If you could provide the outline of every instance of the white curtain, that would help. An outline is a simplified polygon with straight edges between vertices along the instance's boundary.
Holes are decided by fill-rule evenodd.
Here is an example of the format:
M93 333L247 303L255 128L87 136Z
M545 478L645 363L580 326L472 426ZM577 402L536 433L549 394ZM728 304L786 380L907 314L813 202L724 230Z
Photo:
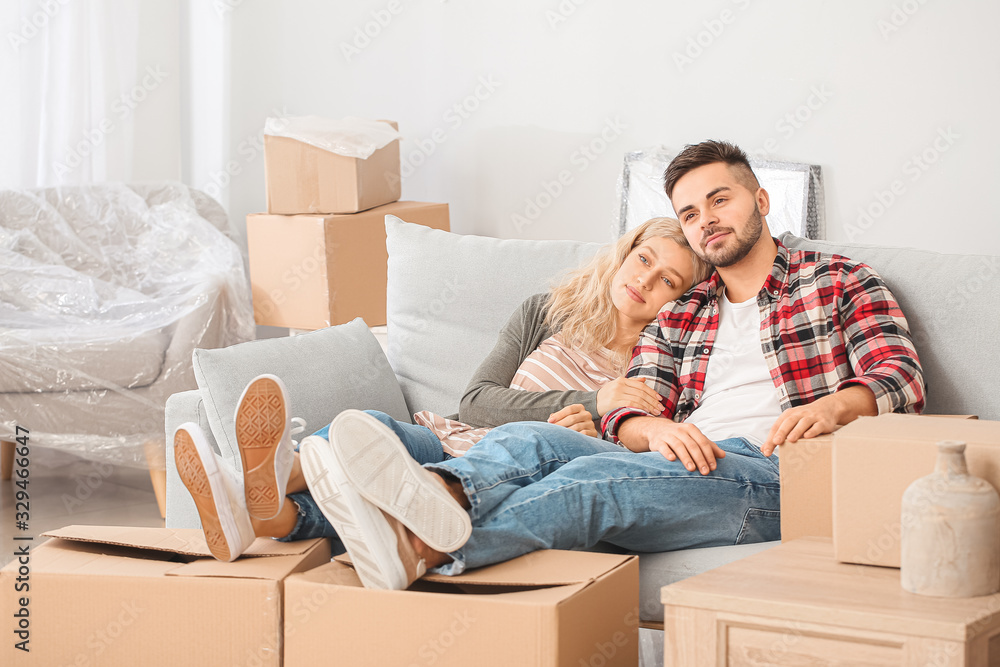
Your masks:
M146 0L6 0L0 9L0 33L3 37L0 76L4 93L0 106L0 187L28 188L94 182L179 177L179 85L177 80L180 43L178 36L177 4Z

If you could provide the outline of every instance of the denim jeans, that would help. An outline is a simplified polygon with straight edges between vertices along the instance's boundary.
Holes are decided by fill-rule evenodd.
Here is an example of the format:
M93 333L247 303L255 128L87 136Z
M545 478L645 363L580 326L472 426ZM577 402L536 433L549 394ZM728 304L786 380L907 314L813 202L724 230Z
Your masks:
M687 470L679 461L670 461L658 452L635 453L613 444L558 426L533 421L497 427L462 457L424 466L429 469L452 475L461 482L470 502L473 533L465 546L450 554L454 561L435 569L442 574L459 574L466 569L499 562L540 549L588 549L603 541L635 552L653 552L774 540L780 537L778 456L765 457L755 445L740 437L716 443L727 453L708 476Z
M437 436L426 427L400 422L379 411L369 410L365 413L373 416L394 431L406 447L411 456L420 463L438 463L448 460L451 456L445 453ZM322 537L330 537L333 541L332 546L334 553L341 553L346 550L336 533L308 491L288 494L288 496L298 507L298 517L295 527L288 535L278 539L284 542ZM329 424L313 434L329 440Z

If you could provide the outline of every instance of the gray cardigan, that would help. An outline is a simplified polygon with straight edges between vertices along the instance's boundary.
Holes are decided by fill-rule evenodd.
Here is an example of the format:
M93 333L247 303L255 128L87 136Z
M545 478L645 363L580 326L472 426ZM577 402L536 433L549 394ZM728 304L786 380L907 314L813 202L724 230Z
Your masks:
M544 321L549 293L541 293L528 298L510 318L501 331L495 347L477 369L467 387L460 404L459 420L470 425L492 427L510 422L523 421L546 421L550 414L572 404L583 404L596 424L601 423L597 409L597 391L552 391L538 392L510 389L510 383L524 359L553 333Z

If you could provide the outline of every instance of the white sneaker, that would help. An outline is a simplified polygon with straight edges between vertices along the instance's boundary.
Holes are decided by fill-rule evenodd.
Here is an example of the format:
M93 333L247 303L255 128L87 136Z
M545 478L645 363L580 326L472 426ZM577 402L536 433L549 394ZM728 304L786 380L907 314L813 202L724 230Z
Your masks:
M290 433L289 403L285 386L279 378L273 375L265 374L254 378L244 390L238 402L234 419L237 443L242 462L247 508L251 515L259 519L273 519L281 510L294 459L294 451Z
M236 559L257 539L244 500L244 492L235 474L226 467L222 459L214 452L197 424L186 422L178 428L174 436L174 456L179 476L191 494L198 510L207 545L213 556L219 560L228 562Z
M329 440L347 478L364 498L400 521L433 550L446 553L459 549L470 537L473 527L468 513L434 475L414 460L398 436L387 426L374 417L359 410L345 410L334 419L330 426Z
M311 495L346 547L361 581L366 588L403 590L427 571L425 561L417 555L401 524L364 498L347 479L328 441L318 436L309 436L303 440L300 449L302 471Z

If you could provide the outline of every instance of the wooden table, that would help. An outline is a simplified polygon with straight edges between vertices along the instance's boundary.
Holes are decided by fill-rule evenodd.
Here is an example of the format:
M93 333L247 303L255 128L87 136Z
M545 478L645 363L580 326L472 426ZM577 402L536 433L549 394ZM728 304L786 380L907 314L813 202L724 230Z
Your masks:
M933 598L911 594L901 589L899 569L845 564L834 560L831 540L805 537L664 587L660 595L665 607L665 665L680 667L786 665L800 667L825 666L1000 667L1000 595L961 599Z

